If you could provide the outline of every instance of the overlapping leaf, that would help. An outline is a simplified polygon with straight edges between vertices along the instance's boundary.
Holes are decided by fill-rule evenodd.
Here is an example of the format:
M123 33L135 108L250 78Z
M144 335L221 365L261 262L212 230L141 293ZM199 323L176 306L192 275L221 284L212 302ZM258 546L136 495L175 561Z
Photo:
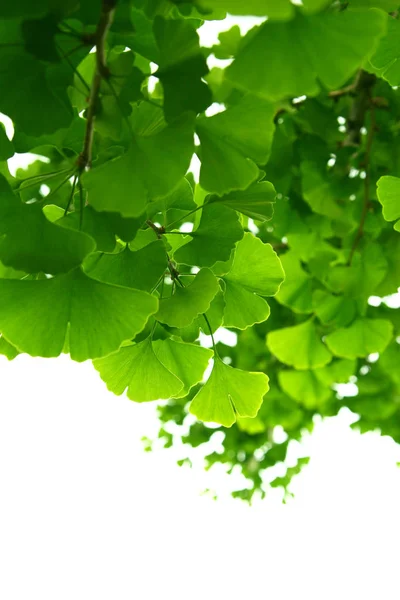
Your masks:
M143 329L149 317L157 311L157 299L144 292L107 284L91 279L78 269L57 277L35 281L0 280L0 330L9 342L19 350L35 356L52 357L60 355L67 342L72 359L79 361L106 355L116 350L124 341L132 338Z

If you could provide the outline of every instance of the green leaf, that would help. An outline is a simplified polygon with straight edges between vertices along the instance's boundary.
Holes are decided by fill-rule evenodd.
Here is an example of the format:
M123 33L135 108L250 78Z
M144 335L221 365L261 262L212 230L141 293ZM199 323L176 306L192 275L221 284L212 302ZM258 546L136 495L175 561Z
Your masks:
M221 195L235 190L244 190L259 178L259 170L256 164L263 164L267 162L271 147L274 130L274 108L271 104L251 96L246 96L236 105L211 117L201 117L197 119L196 129L201 143L200 154L201 161L200 184L205 190Z
M390 341L393 333L393 327L390 321L382 319L372 319L362 318L356 320L348 328L340 328L326 336L326 342L329 348L334 355L350 359L358 357L364 357L372 353L381 352L386 348Z
M161 240L157 240L137 251L131 251L128 247L116 254L95 254L90 257L90 262L86 260L85 271L89 276L102 281L113 284L150 292L161 279L167 268L167 261L165 247Z
M225 206L212 203L214 204L206 204L203 208L200 223L197 229L188 235L192 238L190 242L182 246L174 253L174 257L177 262L200 267L211 267L218 261L225 261L229 259L232 250L237 242L243 238L243 231L236 213Z
M96 244L96 250L104 252L112 252L116 245L116 241L115 234L111 225L108 213L101 213L96 211L90 206L85 206L83 211L82 220L80 213L75 211L70 213L66 216L58 220L54 219L58 225L77 230L81 230L92 237ZM49 206L46 206L44 211L47 217Z
M237 88L255 93L270 101L276 101L286 97L295 97L303 95L314 96L318 94L320 87L319 82L328 89L339 89L374 51L380 37L385 33L386 15L380 11L372 10L345 11L339 12L329 12L307 17L297 13L296 17L290 21L282 23L268 21L256 29L251 30L245 37L235 61L227 68L226 76Z
M233 368L225 364L217 357L214 362L214 366L211 375L206 383L195 396L190 406L190 412L203 421L218 423L230 428L236 420L237 416L242 417L255 417L262 403L264 395L269 391L268 377L263 373L248 372Z
M382 176L377 183L377 194L379 202L382 204L383 210L382 209L383 216L386 221L392 221L400 219L400 178L389 176ZM398 221L394 227L398 226Z
M188 169L193 151L193 125L191 119L185 117L169 125L164 124L162 109L144 103L134 108L131 119L136 130L131 145L126 153L104 163L97 167L95 166L82 177L88 196L89 203L98 211L116 211L127 217L138 217L145 209L147 203L167 195L177 186Z
M5 178L0 175L0 259L5 265L31 273L35 273L40 271L51 274L56 274L68 271L80 265L87 254L95 249L94 241L90 237L83 233L65 229L47 220L39 204L23 204L15 196Z
M175 292L171 297L160 300L159 310L155 317L159 321L173 327L181 328L190 325L197 316L206 312L210 307L211 302L219 290L218 281L212 272L208 269L202 269L197 274L191 284L185 287L176 286Z
M237 190L225 195L221 196L212 195L207 198L207 203L220 203L249 217L255 220L263 221L267 221L272 218L276 195L276 191L274 187L270 182L264 181L251 185L247 190Z
M137 344L122 347L118 352L92 362L110 391L117 395L121 395L126 389L128 398L137 402L145 402L162 399L167 399L180 393L184 384L160 362L155 354L150 337Z
M153 348L157 357L166 368L182 381L184 386L176 397L185 397L189 392L191 388L202 380L209 361L213 354L211 350L202 347L197 345L179 342L169 338L165 340L158 340L153 343Z
M238 243L231 268L223 277L225 286L224 295L225 302L224 321L224 326L244 329L256 323L265 321L268 317L270 312L269 305L261 296L271 296L275 295L284 279L284 274L280 260L269 244L264 244L250 233L245 233L243 239Z
M106 355L116 350L124 341L132 338L143 329L149 317L157 311L157 299L144 292L102 283L89 278L78 269L57 277L35 281L0 280L0 329L8 341L18 349L33 356L54 357L60 355L68 340L71 358L80 362L88 359Z
M12 360L21 353L20 352L2 336L0 336L0 354L6 356L7 360Z
M189 23L182 19L176 20L157 17L154 21L154 33L160 52L159 69L153 74L161 80L164 90L164 110L167 121L172 120L187 110L196 114L204 111L212 102L211 92L202 79L208 72L206 60L200 48L198 34Z
M399 85L400 81L400 67L399 65L400 51L399 37L400 33L400 22L393 18L389 18L387 22L387 33L381 40L375 52L370 59L372 66L377 70L377 74L382 77L393 86Z
M279 372L279 382L282 390L295 400L309 409L316 409L325 403L332 395L332 390L321 381L318 376L318 369L307 371L283 370Z
M313 312L312 300L313 284L312 278L302 269L300 261L293 252L288 252L280 258L285 274L285 279L275 298L282 304L289 307L296 313L309 313Z
M316 290L312 297L312 304L315 313L323 324L341 327L348 325L354 318L356 313L356 306L355 301L345 296L335 296L323 290Z
M329 363L332 357L331 354L322 342L320 337L317 332L313 319L310 319L298 325L280 329L269 333L267 337L267 345L271 353L275 355L282 363L289 365L299 370L315 369L323 366Z

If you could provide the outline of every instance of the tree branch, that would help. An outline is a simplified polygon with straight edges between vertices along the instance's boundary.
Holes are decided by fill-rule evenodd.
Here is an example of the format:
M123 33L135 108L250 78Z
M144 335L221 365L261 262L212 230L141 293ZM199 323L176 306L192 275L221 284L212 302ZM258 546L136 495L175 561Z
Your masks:
M112 24L117 3L118 0L102 0L101 13L95 34L96 46L96 65L90 91L89 100L86 119L87 119L83 149L78 158L77 164L80 172L91 166L95 116L97 111L101 82L103 78L107 78L109 73L106 63L105 52L106 40L108 32Z

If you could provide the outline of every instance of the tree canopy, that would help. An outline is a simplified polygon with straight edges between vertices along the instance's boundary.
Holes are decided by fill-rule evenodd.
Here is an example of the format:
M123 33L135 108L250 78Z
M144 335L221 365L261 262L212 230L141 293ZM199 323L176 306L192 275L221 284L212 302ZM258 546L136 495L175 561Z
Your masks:
M400 315L393 298L400 285L400 25L397 0L115 0L15 0L0 7L0 111L12 121L14 133L8 136L0 124L0 352L11 360L21 353L51 358L67 352L76 361L90 360L110 391L138 402L159 400L160 437L168 447L179 437L189 448L205 444L220 431L221 449L207 454L205 462L240 469L249 484L234 495L250 500L254 493L264 494L263 471L286 460L289 444L311 430L316 416L334 416L345 406L359 416L355 426L362 431L378 430L400 443ZM222 29L217 45L201 45L198 29L217 19ZM259 24L246 33L223 22L227 15L258 17ZM28 152L37 156L27 168L11 172L9 159ZM307 461L306 456L270 485L285 487Z

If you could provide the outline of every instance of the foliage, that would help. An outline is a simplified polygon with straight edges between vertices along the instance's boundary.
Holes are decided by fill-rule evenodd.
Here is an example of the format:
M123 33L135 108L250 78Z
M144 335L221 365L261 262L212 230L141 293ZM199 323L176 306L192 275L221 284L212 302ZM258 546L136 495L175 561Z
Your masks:
M208 448L216 431L222 433L222 446L206 455L207 466L222 462L231 471L238 467L249 482L234 495L250 500L255 492L264 494L264 470L285 462L290 443L312 429L315 416L335 416L345 406L359 416L356 426L362 431L376 429L400 442L399 375L400 317L387 300L400 286L400 93L398 0L304 0L301 6L289 0L93 0L81 3L77 0L16 0L0 7L1 111L11 119L15 130L11 140L0 125L0 352L12 361L19 353L48 357L67 352L77 362L90 359L110 390L138 402L166 399L158 408L161 438L168 447L179 437L187 446ZM200 46L198 28L217 18L223 31L226 13L260 17L260 23L243 36L238 25L220 34L218 45ZM28 168L11 173L7 161L17 152L39 155ZM304 456L271 484L285 487L308 459ZM200 161L199 183L190 169L194 152ZM229 345L225 330L234 331L237 343ZM353 383L353 396L339 384Z

